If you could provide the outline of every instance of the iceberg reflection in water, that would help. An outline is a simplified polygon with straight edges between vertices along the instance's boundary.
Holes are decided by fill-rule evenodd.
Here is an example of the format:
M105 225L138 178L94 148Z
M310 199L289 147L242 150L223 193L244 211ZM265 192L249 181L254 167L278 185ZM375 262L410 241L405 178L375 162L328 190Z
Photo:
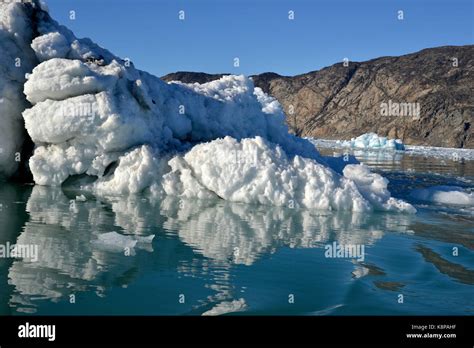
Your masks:
M8 267L9 291L1 307L4 312L50 314L140 314L173 315L179 314L208 315L231 313L258 314L329 314L350 304L358 311L368 313L391 289L385 289L382 298L376 298L373 304L357 304L361 295L365 297L378 288L370 282L358 284L366 276L385 276L388 271L381 255L393 253L395 248L402 247L408 235L413 235L413 215L383 213L357 214L346 212L316 212L278 207L246 205L222 201L185 200L169 197L157 201L141 196L102 201L92 197L76 200L76 193L54 188L34 186L25 206L29 216L17 238L10 240L19 244L38 245L38 262L16 259ZM366 260L362 263L353 258L331 259L325 257L325 246L334 242L340 245L361 245L365 247ZM384 237L395 238L396 242L377 250L377 245ZM380 308L391 314L405 310L394 305ZM412 250L399 252L400 258ZM372 262L380 262L382 266L375 266Z

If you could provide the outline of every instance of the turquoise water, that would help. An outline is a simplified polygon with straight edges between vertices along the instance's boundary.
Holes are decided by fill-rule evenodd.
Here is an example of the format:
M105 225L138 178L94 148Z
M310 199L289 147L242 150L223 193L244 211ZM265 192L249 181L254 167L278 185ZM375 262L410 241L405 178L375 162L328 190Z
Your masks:
M181 200L169 197L161 201L153 201L141 196L124 199L98 200L90 195L85 202L73 201L78 193L60 189L0 183L0 244L13 243L38 246L38 260L0 258L0 315L42 314L77 314L200 315L214 308L214 312L255 315L354 315L359 314L408 315L474 314L474 208L428 204L411 200L408 193L414 188L435 185L454 185L472 189L474 180L474 166L472 162L461 163L447 160L383 153L356 153L357 157L390 179L390 189L395 196L412 202L419 211L416 215L385 213L359 214L331 212L318 212L213 201ZM113 231L130 237L156 235L152 243L139 243L125 254L122 247L97 243L98 236ZM333 244L364 246L364 258L329 258L325 256L325 246ZM323 150L327 155L336 150Z

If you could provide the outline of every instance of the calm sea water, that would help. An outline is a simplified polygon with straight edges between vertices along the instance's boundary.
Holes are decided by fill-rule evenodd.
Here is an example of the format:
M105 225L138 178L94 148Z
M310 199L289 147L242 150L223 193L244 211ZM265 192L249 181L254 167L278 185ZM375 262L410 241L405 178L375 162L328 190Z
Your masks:
M161 201L151 201L145 197L98 201L95 197L71 203L78 193L56 188L25 186L0 183L0 244L38 245L38 260L0 258L0 315L75 315L79 314L200 315L206 312L254 315L402 315L474 314L474 208L427 204L412 201L408 195L413 188L435 185L454 185L472 189L474 181L474 164L399 154L356 152L359 159L389 178L392 194L414 203L419 212L415 215L385 213L361 214L308 211L214 201L180 200L169 197ZM152 243L139 241L126 256L121 245L98 243L100 236L113 231L133 241L139 236L156 235ZM364 258L325 257L326 245L364 246ZM321 150L329 155L337 150Z

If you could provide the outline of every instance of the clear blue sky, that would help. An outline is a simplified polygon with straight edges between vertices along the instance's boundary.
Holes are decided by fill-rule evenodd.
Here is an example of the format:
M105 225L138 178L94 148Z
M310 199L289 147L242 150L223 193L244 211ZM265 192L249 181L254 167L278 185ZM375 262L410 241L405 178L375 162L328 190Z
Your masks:
M285 75L293 75L319 69L341 61L345 56L354 61L361 61L383 56L404 54L435 46L473 44L474 20L473 0L272 0L45 0L53 17L73 30L78 37L89 37L122 58L129 57L137 67L159 76L180 70L215 73L224 72L250 74L272 71ZM233 68L233 57L240 57L240 68ZM69 20L69 10L76 10L76 20ZM177 14L184 9L186 17L185 21L180 21ZM288 20L288 10L296 12L294 21ZM397 18L397 10L404 10L404 21Z

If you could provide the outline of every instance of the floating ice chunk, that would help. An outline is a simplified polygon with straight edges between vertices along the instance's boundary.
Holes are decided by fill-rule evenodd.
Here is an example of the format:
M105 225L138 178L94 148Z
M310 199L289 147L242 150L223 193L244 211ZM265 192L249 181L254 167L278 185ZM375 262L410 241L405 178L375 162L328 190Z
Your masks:
M392 198L386 188L388 181L377 174L371 173L367 166L347 165L343 177L331 169L315 160L296 156L292 158L287 156L280 146L272 144L260 137L238 141L230 137L226 137L208 143L196 145L183 157L173 158L169 163L173 171L164 176L162 185L167 194L190 198L214 194L223 199L235 202L254 203L279 206L302 207L309 209L366 211L372 209L416 212L410 204Z
M451 186L433 186L428 188L420 189L416 189L411 192L410 196L418 200L422 201L454 205L474 206L474 193L468 192L461 187Z
M116 232L109 232L98 235L98 238L92 242L92 243L100 248L113 251L122 251L125 249L133 250L136 247L142 247L147 249L149 244L153 241L154 235L147 236L147 237L127 236L122 235Z
M210 310L203 313L202 316L215 316L222 315L230 313L240 312L245 311L246 307L247 309L247 303L246 305L245 299L242 298L238 300L222 302L218 304Z
M122 250L126 248L132 249L137 245L138 241L129 236L125 236L117 233L118 232L109 232L107 233L103 233L99 235L94 243L97 245L112 249Z
M399 139L388 139L385 137L378 136L376 133L367 133L355 138L353 138L349 141L341 141L342 146L346 147L366 149L396 150L404 150L405 148L403 142Z

